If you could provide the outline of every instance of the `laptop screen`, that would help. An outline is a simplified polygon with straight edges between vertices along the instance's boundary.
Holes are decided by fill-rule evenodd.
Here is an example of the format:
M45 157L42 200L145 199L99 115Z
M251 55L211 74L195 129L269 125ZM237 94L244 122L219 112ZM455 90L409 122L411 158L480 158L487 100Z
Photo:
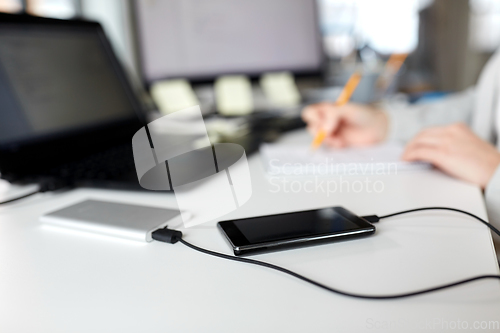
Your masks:
M106 124L137 117L132 103L108 55L97 29L80 27L60 27L25 24L21 26L7 23L0 26L0 145L26 141Z

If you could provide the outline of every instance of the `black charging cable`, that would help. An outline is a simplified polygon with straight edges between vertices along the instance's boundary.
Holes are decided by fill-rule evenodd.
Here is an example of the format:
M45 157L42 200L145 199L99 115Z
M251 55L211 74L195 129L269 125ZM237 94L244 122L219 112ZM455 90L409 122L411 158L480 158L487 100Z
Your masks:
M333 288L308 278L302 275L279 266L258 260L232 256L198 247L186 241L182 237L182 232L175 230L166 228L159 229L152 233L152 238L158 241L174 244L179 242L192 249L206 254L225 259L266 267L289 275L318 287L334 293L355 298L375 300L384 300L405 298L429 293L461 285L479 280L490 279L496 279L500 280L500 275L481 275L474 277L439 286L406 293L387 295L366 295L353 293L340 290ZM383 216L372 215L363 217L373 223L375 223L382 219L384 219L399 215L420 211L431 210L447 210L462 213L472 217L483 223L500 236L500 231L496 228L486 221L475 215L465 211L457 209L445 207L426 207L407 210Z
M45 180L38 183L38 188L35 190L26 194L17 197L4 201L0 202L0 205L9 203L13 202L29 197L38 193L42 193L50 191L53 191L68 187L68 183L60 180Z
M40 189L36 189L38 190L33 191L21 196L15 197L15 198L0 202L0 206L2 204L5 204L20 200L38 193L41 193Z

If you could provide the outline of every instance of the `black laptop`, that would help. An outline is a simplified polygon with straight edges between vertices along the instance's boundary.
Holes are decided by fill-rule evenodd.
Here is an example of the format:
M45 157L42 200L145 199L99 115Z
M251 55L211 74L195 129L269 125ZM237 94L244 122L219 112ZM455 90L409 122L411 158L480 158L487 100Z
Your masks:
M68 186L83 186L134 189L140 189L135 171L131 142L133 134L145 124L144 115L124 72L102 28L98 23L78 20L59 20L20 15L0 14L0 176L12 182L35 182L47 180Z

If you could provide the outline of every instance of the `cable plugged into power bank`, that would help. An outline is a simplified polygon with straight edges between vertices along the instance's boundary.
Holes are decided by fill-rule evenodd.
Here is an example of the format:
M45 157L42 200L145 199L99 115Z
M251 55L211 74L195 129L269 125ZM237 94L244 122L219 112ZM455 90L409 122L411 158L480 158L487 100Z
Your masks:
M447 289L475 281L487 279L495 279L500 280L500 275L482 275L462 280L439 286L406 293L389 295L365 295L348 292L336 289L315 281L297 273L276 265L257 260L233 256L201 248L186 241L182 237L182 232L166 228L156 230L152 234L152 238L159 241L174 244L179 242L192 249L202 253L229 260L251 264L269 268L289 275L306 282L333 293L355 298L374 300L384 300L405 298L430 293L436 291ZM403 214L428 210L445 210L457 212L470 216L484 224L494 232L500 236L500 230L499 230L486 221L471 213L457 209L445 207L426 207L407 210L383 216L372 215L361 217L372 223L376 223L380 220Z
M159 241L167 243L174 244L181 240L183 235L181 231L164 228L163 229L159 229L153 232L152 233L151 235L153 239Z

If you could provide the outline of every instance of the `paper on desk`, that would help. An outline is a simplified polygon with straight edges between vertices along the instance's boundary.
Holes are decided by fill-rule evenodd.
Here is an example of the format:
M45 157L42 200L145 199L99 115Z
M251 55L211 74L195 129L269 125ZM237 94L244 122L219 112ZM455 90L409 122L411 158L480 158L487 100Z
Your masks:
M309 145L263 144L260 149L260 153L264 163L267 172L272 175L316 175L320 176L333 175L390 175L406 171L430 168L430 164L421 162L405 162L400 159L404 149L403 145L396 143L387 143L364 148L356 148L336 149L324 147L312 152Z
M224 115L245 115L251 113L253 110L253 99L251 83L246 76L241 76L236 75L232 76L224 76L219 78L215 83L215 93L218 112Z
M154 83L151 89L151 95L153 99L162 113L167 114L200 104L190 84L186 80L178 79L175 80L167 80Z
M260 80L260 84L267 97L273 105L284 107L290 107L297 106L300 101L300 94L296 85L292 74L287 72L281 72L279 73L267 73L262 76Z

